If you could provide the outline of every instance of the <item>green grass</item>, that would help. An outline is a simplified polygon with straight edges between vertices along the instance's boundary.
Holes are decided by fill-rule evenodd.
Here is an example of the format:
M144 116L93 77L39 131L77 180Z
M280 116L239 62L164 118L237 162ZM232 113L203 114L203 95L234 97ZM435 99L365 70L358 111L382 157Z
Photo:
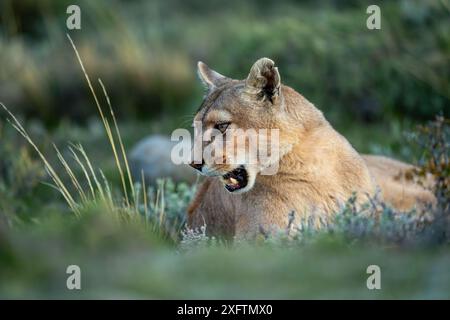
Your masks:
M128 224L116 224L108 215L97 208L79 220L57 216L41 221L38 226L28 226L3 235L0 247L2 265L0 293L1 298L192 298L196 299L227 298L296 298L351 298L374 299L385 298L408 299L450 298L449 276L450 252L448 248L430 249L383 248L374 246L348 245L324 238L309 246L292 249L245 245L232 249L221 247L207 248L178 253L174 247L169 246L138 225ZM66 289L66 267L72 264L80 265L82 272L82 291L70 291ZM373 264L380 265L382 272L382 289L373 291L367 289L366 284L367 277L366 268Z

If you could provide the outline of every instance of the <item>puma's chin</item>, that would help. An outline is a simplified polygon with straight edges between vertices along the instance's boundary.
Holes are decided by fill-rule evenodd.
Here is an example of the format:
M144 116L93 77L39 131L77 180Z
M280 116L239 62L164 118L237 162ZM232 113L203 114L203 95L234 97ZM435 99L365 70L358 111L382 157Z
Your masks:
M241 165L233 170L228 172L221 177L221 179L224 185L225 189L231 193L243 193L249 191L253 187L255 178L247 169L245 166Z

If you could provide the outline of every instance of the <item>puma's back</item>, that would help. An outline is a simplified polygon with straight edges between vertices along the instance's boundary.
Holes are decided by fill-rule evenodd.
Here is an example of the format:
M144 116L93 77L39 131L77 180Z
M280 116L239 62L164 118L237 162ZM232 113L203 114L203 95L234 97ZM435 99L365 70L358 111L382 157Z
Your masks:
M419 179L413 174L414 166L403 162L382 156L367 155L362 156L381 191L382 199L399 211L408 211L414 208L422 209L435 203L435 198L431 190L433 186L433 182L431 178Z
M357 193L357 205L365 202L376 193L377 186L381 187L383 196L396 207L402 209L430 199L424 190L417 185L406 188L401 188L401 180L395 180L399 170L407 170L408 165L382 157L369 156L361 157L345 138L333 129L320 110L292 88L281 84L280 75L272 60L263 57L253 65L246 80L230 79L210 69L204 63L199 63L199 75L208 90L204 100L194 119L194 128L201 127L202 139L196 141L194 149L214 151L204 154L190 165L207 177L197 194L188 211L188 223L190 227L198 227L205 224L210 233L250 237L260 231L269 229L273 226L287 228L289 212L294 211L299 218L327 217L335 213L353 194ZM252 150L249 146L263 136L262 131L271 133L276 132L276 138L264 136L264 141L271 151L270 157L264 157L260 149ZM240 151L243 156L235 158L235 153ZM275 169L268 175L267 168ZM210 130L216 134L205 134ZM233 148L227 148L229 142Z

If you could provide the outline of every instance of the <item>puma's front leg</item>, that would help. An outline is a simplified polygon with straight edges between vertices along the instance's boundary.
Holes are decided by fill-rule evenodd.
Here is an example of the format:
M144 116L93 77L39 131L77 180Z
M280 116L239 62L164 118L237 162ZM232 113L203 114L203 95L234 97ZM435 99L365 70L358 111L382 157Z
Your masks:
M209 178L207 178L199 188L187 211L188 215L187 224L188 228L197 229L203 226L206 226L206 232L208 235L221 236L228 238L234 237L235 231L235 222L231 203L224 193L223 187L219 181Z

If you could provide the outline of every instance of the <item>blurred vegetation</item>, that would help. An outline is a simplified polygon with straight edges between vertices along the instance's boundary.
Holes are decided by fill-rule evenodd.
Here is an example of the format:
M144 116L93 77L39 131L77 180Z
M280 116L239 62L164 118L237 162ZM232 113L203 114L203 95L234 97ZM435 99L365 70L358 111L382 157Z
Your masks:
M92 1L20 1L6 0L1 3L2 21L0 32L0 60L5 62L0 72L0 96L3 102L28 116L38 118L52 124L67 118L83 122L93 114L90 97L86 93L86 87L65 36L66 7L70 4L79 3L82 13L82 30L70 32L75 39L89 71L95 78L101 77L109 88L121 118L146 117L151 119L158 115L190 115L199 103L201 89L196 80L195 62L201 59L222 73L237 78L245 78L253 61L262 56L271 57L277 62L284 82L298 90L325 112L336 123L347 120L388 121L393 117L429 120L439 111L449 115L450 75L450 14L448 1L417 0L389 1L382 3L382 31L370 31L365 26L367 15L364 11L371 2L365 0L340 2L336 1L273 2L211 1Z
M85 200L77 198L76 217L59 191L50 187L48 171L32 149L0 113L0 297L117 298L450 298L449 211L449 153L450 45L450 5L448 1L416 0L384 1L379 3L382 9L382 31L371 31L366 28L366 7L374 2L365 0L279 1L143 1L2 0L0 5L0 100L15 114L71 192L76 191L52 144L56 145L77 177L83 177L86 171L79 167L67 147L73 143L82 145L111 200L100 200L97 193ZM428 222L413 212L400 215L382 204L382 214L377 219L371 216L371 203L364 212L354 212L350 202L320 233L306 221L296 221L303 235L293 240L283 233L231 248L218 240L206 237L203 230L183 230L185 209L196 187L161 180L154 186L134 185L137 197L126 204L117 167L91 95L66 35L66 9L69 4L79 4L82 11L82 30L69 32L75 42L92 79L101 78L107 87L119 121L122 139L127 150L140 138L155 132L169 133L172 129L188 125L201 100L202 88L196 78L195 61L202 60L220 72L235 78L245 78L253 61L266 55L277 61L283 82L295 88L322 110L335 127L361 152L384 154L420 164L419 174L433 174L437 181L438 206L431 211L437 219ZM76 263L83 269L82 291L67 291L65 267ZM381 265L383 276L381 291L368 291L365 285L366 267L371 264ZM414 135L407 135L419 122L423 125ZM80 180L81 188L88 190L88 183ZM437 113L442 116L425 126ZM415 144L405 143L410 136Z

